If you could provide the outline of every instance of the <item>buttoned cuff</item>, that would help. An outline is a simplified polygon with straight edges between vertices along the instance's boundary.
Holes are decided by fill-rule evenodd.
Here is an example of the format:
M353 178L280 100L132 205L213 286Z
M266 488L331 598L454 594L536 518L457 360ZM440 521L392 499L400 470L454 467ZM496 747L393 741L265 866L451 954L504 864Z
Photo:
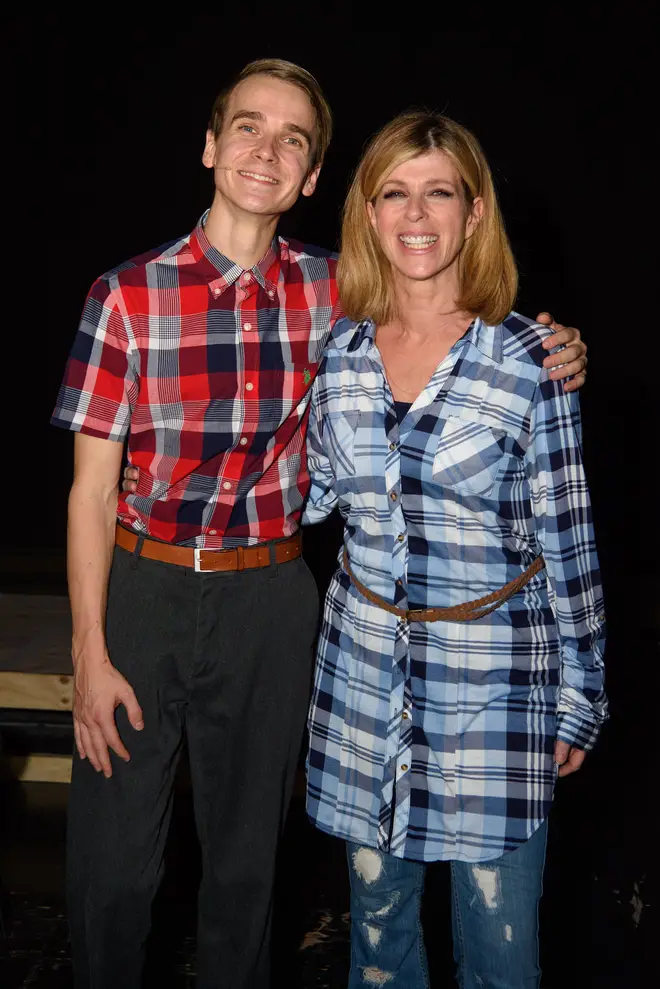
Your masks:
M594 747L600 733L601 723L589 720L571 712L560 712L557 717L556 739L565 742L578 749L588 752Z

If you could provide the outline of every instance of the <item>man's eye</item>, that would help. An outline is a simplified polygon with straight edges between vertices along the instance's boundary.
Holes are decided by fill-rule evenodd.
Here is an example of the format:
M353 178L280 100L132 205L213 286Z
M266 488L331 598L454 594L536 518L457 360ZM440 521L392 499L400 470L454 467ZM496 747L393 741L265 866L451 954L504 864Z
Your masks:
M239 129L248 132L253 133L256 131L255 130L252 126L247 124L239 125Z
M286 137L285 141L295 146L299 146L300 147L302 146L302 142L297 138L293 137Z

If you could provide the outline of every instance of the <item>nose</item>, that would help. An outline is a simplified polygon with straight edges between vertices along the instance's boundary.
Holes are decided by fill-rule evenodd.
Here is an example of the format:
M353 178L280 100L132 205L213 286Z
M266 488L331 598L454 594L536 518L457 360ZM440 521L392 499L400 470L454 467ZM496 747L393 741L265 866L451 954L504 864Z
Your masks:
M418 222L426 216L426 204L423 194L410 194L406 201L406 205L405 216L408 221L413 222Z
M253 150L253 153L256 158L264 162L272 163L277 160L276 146L273 138L267 135L263 135Z

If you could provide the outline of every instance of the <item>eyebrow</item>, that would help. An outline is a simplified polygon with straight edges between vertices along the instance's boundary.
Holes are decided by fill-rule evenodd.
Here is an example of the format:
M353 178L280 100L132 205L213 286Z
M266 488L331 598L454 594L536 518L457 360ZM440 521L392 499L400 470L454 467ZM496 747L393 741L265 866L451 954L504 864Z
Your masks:
M437 178L431 178L426 181L425 185L440 184L446 184L455 187L455 183L451 179ZM387 179L384 183L384 185L391 185L406 186L406 181L395 179Z
M261 122L266 122L266 116L259 111L255 111L244 109L236 112L232 118L231 123L239 119L244 119L257 120ZM308 130L292 122L288 122L284 124L283 130L301 135L306 141L309 147L313 146L312 136Z

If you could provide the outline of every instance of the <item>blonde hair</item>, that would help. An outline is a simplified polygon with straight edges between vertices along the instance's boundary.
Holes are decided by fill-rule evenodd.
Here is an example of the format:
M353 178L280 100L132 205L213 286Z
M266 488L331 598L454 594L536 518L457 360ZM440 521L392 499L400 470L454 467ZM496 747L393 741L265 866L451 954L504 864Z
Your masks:
M396 317L396 308L391 265L384 253L367 214L367 204L377 196L390 172L404 162L437 149L446 154L460 174L468 207L477 196L483 198L483 215L475 230L462 247L458 263L460 295L456 305L492 325L500 323L511 310L517 293L517 270L497 200L491 173L482 149L472 133L448 117L424 111L400 114L372 138L359 164L348 193L343 212L341 251L337 277L341 301L345 313L352 319L370 318L381 325Z
M222 128L227 104L233 91L242 81L255 75L265 75L276 78L294 85L307 95L315 112L316 120L315 137L310 170L322 163L332 137L332 113L318 82L307 70L293 63L279 59L258 59L246 65L227 87L220 92L214 102L208 127L217 141Z

